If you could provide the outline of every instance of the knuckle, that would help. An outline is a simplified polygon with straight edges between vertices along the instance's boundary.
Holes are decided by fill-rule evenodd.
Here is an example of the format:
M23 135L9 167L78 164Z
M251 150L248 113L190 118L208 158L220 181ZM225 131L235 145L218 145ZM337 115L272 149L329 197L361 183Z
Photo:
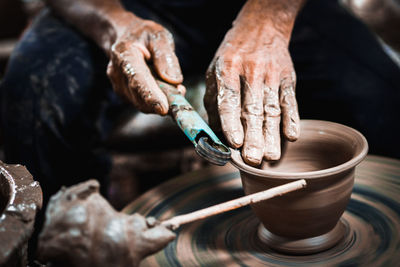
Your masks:
M130 76L132 77L136 75L137 73L137 72L133 66L128 62L125 61L124 63L123 61L122 68L125 74Z
M264 110L265 114L269 117L279 117L281 114L281 110L279 102L279 96L277 91L272 88L267 86L264 90L265 90Z
M173 41L173 37L172 33L168 30L164 28L160 31L160 34L169 41L171 42Z
M258 53L251 52L251 53L246 54L245 59L245 64L251 66L257 66L262 67L260 66L265 66L267 62L267 57L263 56L262 56Z
M262 106L257 103L253 103L255 102L251 103L247 103L243 105L243 109L245 113L254 115L259 116L261 116L263 114L263 110Z
M233 53L227 53L227 54L222 57L221 58L221 62L219 63L222 63L227 66L232 67L237 65L241 63L241 56L239 54Z
M217 104L219 111L226 112L226 111L231 112L236 109L240 107L240 104L241 100L239 96L236 91L230 88L219 89L217 96Z
M128 46L128 45L125 41L121 41L119 42L118 42L112 45L111 49L112 53L116 53L120 54L126 51Z
M246 66L250 67L252 69L257 69L264 68L264 67L266 64L265 60L261 57L253 55L249 55L251 56L246 57L246 63L245 61Z
M137 95L146 103L151 102L153 100L153 96L151 91L147 89L147 87L142 84L138 83L136 83L134 87L134 91L135 90Z
M283 98L290 97L295 97L295 93L294 89L292 85L288 85L290 86L283 87L280 93L281 97L285 97Z
M144 27L148 29L150 29L154 31L162 31L164 29L161 25L157 23L152 20L144 20Z
M277 117L281 115L281 112L280 105L276 103L267 103L264 108L267 115L271 117Z

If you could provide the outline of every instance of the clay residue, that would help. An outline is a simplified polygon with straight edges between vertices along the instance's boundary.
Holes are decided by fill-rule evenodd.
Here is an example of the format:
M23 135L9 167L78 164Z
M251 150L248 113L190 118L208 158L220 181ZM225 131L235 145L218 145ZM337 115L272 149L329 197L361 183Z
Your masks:
M128 215L115 211L110 205L99 193L99 183L93 179L69 188L64 188L52 197L46 211L46 219L44 228L39 238L39 259L43 262L49 262L56 266L78 266L82 267L97 266L137 266L142 258L161 249L170 241L175 238L175 234L164 227L156 224L154 220L147 220L139 214Z
M34 181L33 178L24 166L20 165L9 165L5 164L0 161L0 201L1 199L0 214L0 266L26 266L27 261L26 256L26 245L33 231L34 223L36 214L42 205L42 192L39 183Z

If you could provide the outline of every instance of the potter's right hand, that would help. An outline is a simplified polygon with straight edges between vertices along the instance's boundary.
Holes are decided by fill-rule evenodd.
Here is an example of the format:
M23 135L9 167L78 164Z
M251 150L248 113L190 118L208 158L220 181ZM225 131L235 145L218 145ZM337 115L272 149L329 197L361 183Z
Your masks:
M109 52L110 60L108 67L107 73L116 92L131 102L141 111L147 113L153 113L164 115L168 114L168 102L166 97L158 86L149 66L152 62L153 67L159 78L166 82L175 85L182 83L183 78L177 57L174 52L174 41L171 33L160 25L152 21L144 20L132 15L129 19L124 22L126 26L122 32L121 36L117 36L116 40L111 47Z

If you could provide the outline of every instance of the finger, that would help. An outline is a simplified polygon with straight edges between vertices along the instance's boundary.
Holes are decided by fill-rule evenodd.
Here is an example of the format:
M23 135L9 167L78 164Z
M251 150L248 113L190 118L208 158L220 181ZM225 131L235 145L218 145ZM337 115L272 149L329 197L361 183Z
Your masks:
M217 99L218 111L222 130L227 141L232 147L237 148L242 147L244 136L243 126L242 126L240 117L241 113L241 104L240 83L239 72L237 71L239 63L240 62L217 60L215 67L215 73L217 89Z
M217 93L217 85L215 73L215 64L213 61L206 73L206 89L205 94L203 100L205 108L207 112L208 118L208 123L213 130L218 132L221 128L220 121L218 114Z
M142 232L147 230L148 228L146 220L143 216L138 213L134 213L133 215L130 215L129 220L130 225L131 229L133 229L138 233Z
M107 70L107 74L115 91L120 97L127 98L125 94L122 93L126 91L128 90L127 79L123 76L121 71L117 71L114 66L118 66L118 65L117 61L114 56L111 56L111 59L108 65Z
M144 112L149 113L153 112L162 115L166 115L168 111L168 102L165 95L158 86L155 80L146 64L142 53L137 48L132 48L129 52L125 52L122 67L124 73L128 78L128 82L130 90L128 92L131 96L132 101L137 104L139 109Z
M175 54L174 49L174 43L173 39L172 34L165 30L163 30L151 36L149 42L149 48L155 69L158 75L164 80L170 83L175 84L179 84L183 82L183 77L178 60Z
M271 86L265 85L264 90L264 123L263 127L264 133L264 158L267 160L277 160L281 157L280 136L280 120L281 112L279 102L278 85L273 85Z
M181 84L180 84L178 85L177 86L177 90L179 91L181 95L185 96L186 92L186 87Z
M157 84L161 90L165 95L176 94L182 94L182 91L185 90L184 86L182 85L178 85L176 86L166 82L159 79L155 79Z
M146 60L150 60L151 56L151 55L148 49L141 43L140 43L136 42L138 43L133 43L132 46L134 46L139 49L142 53L145 59Z
M297 103L295 95L295 76L294 72L284 75L283 79L281 79L280 90L280 103L282 114L283 133L286 139L290 141L294 141L298 139L300 132L300 120L299 116Z
M175 239L176 235L175 233L165 227L161 225L158 225L144 232L142 236L149 247L149 249L145 251L149 254L155 253L163 248L170 242Z
M262 83L254 81L248 81L244 79L243 82L243 91L244 93L242 117L243 117L243 124L245 128L245 132L244 143L242 151L242 156L245 162L248 164L255 166L259 165L261 163L263 156L263 146L264 142L263 137L263 96Z

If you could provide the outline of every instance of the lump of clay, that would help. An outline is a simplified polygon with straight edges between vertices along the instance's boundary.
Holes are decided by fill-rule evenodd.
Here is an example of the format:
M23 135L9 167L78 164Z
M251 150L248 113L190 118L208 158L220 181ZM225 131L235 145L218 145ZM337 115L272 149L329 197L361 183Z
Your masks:
M44 228L40 235L38 254L40 261L49 263L53 266L137 266L144 257L156 252L164 247L175 238L175 234L165 227L156 224L154 220L147 220L142 216L138 214L129 215L117 212L110 205L99 193L99 183L93 179L89 181L61 190L51 198L46 213L46 219Z

